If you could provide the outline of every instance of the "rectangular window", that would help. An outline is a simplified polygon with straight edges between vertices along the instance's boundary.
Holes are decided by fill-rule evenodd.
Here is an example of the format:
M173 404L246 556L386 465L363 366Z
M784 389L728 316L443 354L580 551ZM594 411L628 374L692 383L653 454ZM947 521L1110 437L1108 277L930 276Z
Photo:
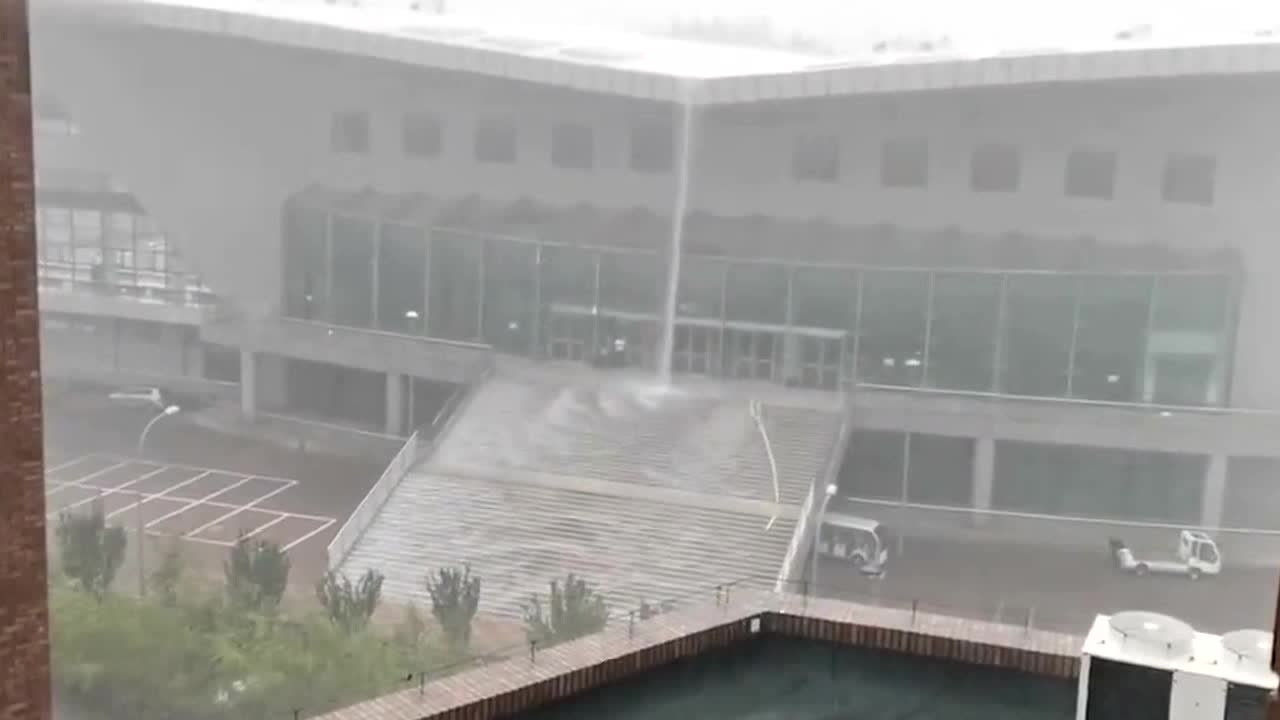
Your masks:
M1162 195L1164 202L1208 206L1213 204L1215 196L1216 168L1216 158L1207 155L1178 153L1169 155L1166 159L1162 182Z
M674 128L670 123L658 121L642 121L632 126L630 132L630 149L629 166L632 171L644 173L666 173L672 171L674 155Z
M594 135L591 126L575 123L560 123L553 128L552 135L551 159L555 168L588 170L594 168Z
M332 116L331 137L331 148L333 152L344 153L368 153L370 148L370 122L368 114L363 112L337 112Z
M477 162L485 164L514 164L517 159L517 129L511 120L490 118L479 122L476 127L474 151L474 157Z
M795 138L792 155L792 177L799 181L824 182L837 182L840 174L840 141L835 135L812 135Z
M977 146L974 150L971 159L971 189L976 192L1012 192L1017 190L1020 182L1021 163L1019 150L1012 145L1000 143L988 143Z
M929 153L927 140L915 138L887 140L882 146L881 167L881 182L884 187L895 188L922 188L928 186L929 176Z
M1117 166L1116 152L1096 149L1080 149L1071 152L1068 158L1065 176L1064 190L1066 195L1070 197L1100 199L1111 199L1114 195L1115 178Z
M441 154L443 129L439 117L432 113L422 112L407 113L403 118L402 137L402 149L404 154L415 157L435 157Z

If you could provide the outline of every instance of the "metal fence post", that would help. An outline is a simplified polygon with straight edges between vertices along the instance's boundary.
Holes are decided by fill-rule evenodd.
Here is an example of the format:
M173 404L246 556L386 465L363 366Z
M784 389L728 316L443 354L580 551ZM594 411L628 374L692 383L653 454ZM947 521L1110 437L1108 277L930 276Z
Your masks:
M631 610L629 614L628 636L630 640L634 636L635 616L636 614L635 610Z

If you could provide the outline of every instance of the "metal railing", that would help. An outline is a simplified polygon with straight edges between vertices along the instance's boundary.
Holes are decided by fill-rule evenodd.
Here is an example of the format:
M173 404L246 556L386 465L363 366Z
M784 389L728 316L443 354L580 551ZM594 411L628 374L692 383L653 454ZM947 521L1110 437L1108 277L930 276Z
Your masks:
M327 563L329 570L337 570L366 531L404 478L416 464L429 458L448 435L458 418L464 414L471 401L483 385L495 373L495 368L489 365L479 379L464 390L452 396L435 416L430 424L413 432L361 502L344 523L327 547ZM452 412L448 411L452 402Z
M1037 645L1036 633L1048 631L1069 639L1085 633L1097 612L1088 607L1069 614L1037 612L1037 608L998 599L978 605L883 593L875 589L855 593L843 586L817 586L807 580L778 583L768 576L748 576L697 586L675 597L610 609L602 629L549 646L530 638L469 656L425 666L403 679L406 688L378 699L379 711L386 713L396 707L414 708L433 692L433 684L463 673L479 671L510 681L525 675L528 666L547 662L566 671L565 657L543 658L562 644L576 644L569 659L574 665L615 658L620 648L638 648L667 639L670 623L652 621L678 612L683 615L678 624L691 633L723 623L725 617L768 611L817 616L827 612L818 604L825 600L849 602L873 608L874 615L860 616L860 622L880 623L906 630L918 627L924 632L937 632L931 616L946 616L970 621L968 639L981 643L986 636L999 643ZM342 712L342 717L356 717L359 704ZM476 677L476 683L487 684L483 677ZM1079 646L1077 640L1063 645ZM609 591L601 590L606 600Z
M415 432L406 440L401 448L388 464L382 474L364 498L343 524L327 547L327 564L329 570L336 570L342 563L406 475L418 461L419 434Z
M1280 417L1280 410L1229 406L1203 405L1175 405L1134 401L1094 400L1096 399L1011 394L986 391L960 390L942 388L858 382L853 385L867 397L869 392L915 395L993 403L1011 403L1057 407L1105 408L1145 414L1164 413L1183 415L1193 414L1210 415Z
M825 512L828 486L834 483L844 461L844 455L854 429L851 400L846 397L843 407L842 418L831 453L821 471L816 475L800 511L793 535L777 577L776 589L780 591L784 586L805 576L809 555L806 551L815 540L820 517Z

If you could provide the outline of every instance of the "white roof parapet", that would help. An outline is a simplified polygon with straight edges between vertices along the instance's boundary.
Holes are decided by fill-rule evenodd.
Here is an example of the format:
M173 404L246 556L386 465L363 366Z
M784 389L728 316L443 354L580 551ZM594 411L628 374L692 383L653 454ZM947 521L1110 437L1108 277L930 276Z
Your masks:
M433 0L49 0L41 4L72 8L77 20L89 16L79 12L90 4L102 16L154 27L241 38L280 45L364 56L414 65L482 74L635 98L715 104L815 97L1062 82L1080 82L1196 75L1226 75L1280 72L1280 32L1273 28L1192 37L1161 35L1149 26L1073 43L1071 47L984 50L967 53L952 44L922 47L915 52L896 43L870 47L860 56L841 59L595 29L538 26L495 19L436 14Z

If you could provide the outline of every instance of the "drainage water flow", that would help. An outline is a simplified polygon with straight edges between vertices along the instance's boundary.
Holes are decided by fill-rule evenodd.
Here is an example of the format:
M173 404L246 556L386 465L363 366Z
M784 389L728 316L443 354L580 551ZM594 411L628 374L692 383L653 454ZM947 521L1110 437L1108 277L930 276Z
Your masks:
M677 186L673 212L667 283L661 341L657 358L657 379L660 387L670 387L674 346L674 339L684 228L687 211L690 176L694 114L693 95L694 83L686 82L682 88L681 108L680 141L677 158Z

